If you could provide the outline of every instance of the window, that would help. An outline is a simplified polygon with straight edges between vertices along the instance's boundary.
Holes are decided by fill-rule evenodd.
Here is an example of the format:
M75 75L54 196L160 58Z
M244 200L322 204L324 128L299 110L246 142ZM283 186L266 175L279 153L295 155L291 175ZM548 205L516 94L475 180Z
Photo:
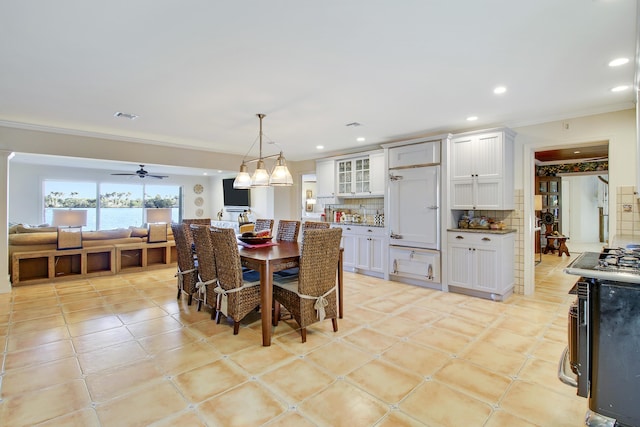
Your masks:
M155 185L61 181L45 180L43 184L44 204L44 220L47 224L52 222L52 210L56 208L87 209L87 225L84 230L102 230L135 226L141 226L144 222L144 209L150 207L172 207L172 221L177 222L181 221L182 201L181 186L169 185Z

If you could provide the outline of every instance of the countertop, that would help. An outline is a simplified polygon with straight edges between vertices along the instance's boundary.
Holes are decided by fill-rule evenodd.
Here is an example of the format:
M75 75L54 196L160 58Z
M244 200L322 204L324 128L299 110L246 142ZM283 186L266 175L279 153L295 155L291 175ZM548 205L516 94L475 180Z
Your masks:
M382 225L377 225L364 223L344 222L330 222L331 226L337 225L346 226L370 227L375 228L383 228L386 226Z
M474 233L495 234L507 234L514 233L517 231L514 229L501 229L503 230L488 229L466 228L467 229L459 228L452 228L446 230L453 232Z

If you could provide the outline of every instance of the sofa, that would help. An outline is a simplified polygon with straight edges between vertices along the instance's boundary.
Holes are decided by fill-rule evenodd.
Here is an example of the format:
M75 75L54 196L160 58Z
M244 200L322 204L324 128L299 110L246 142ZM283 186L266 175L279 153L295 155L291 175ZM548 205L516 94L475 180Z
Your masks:
M9 251L9 268L11 271L12 265L11 258L14 253L25 252L33 252L51 250L57 250L57 228L44 225L42 226L31 226L23 224L16 224L9 227L8 251ZM109 230L89 231L82 231L82 248L98 247L134 243L143 243L147 242L148 230L146 227L132 227ZM173 241L173 236L171 227L167 226L167 241Z

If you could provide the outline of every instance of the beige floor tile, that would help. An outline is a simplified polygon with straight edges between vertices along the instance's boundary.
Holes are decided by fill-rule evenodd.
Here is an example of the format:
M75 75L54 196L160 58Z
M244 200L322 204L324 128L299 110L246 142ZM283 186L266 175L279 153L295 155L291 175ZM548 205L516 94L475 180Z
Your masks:
M464 304L451 312L451 315L468 320L474 324L480 325L485 327L490 325L503 315L500 310L489 312ZM495 302L491 302L496 306L501 303Z
M416 332L424 327L423 325L402 317L396 316L385 318L377 322L370 324L370 328L378 332L400 338L405 337Z
M487 343L503 349L520 353L525 354L533 348L536 343L535 338L519 335L510 331L496 328L490 328L483 333L480 337L480 339Z
M152 383L161 382L162 372L152 361L144 359L129 364L87 375L85 379L90 393L94 401L99 402L104 402L112 398L123 395Z
M198 410L207 424L225 426L254 426L262 424L286 411L288 406L283 402L277 399L256 381L251 381L206 401L198 406Z
M178 321L167 315L165 316L132 324L127 325L127 328L134 337L138 339L158 334L167 332L181 328L182 326Z
M386 298L375 300L363 305L368 309L388 314L395 312L400 309L405 307L406 304L389 299L385 297Z
M89 290L84 292L75 292L64 295L59 295L58 298L61 304L65 304L89 302L93 299L96 299L100 297L100 295L97 291L93 290Z
M175 375L199 367L217 360L221 358L221 354L212 346L207 342L196 341L175 349L160 353L154 356L154 361L161 369L165 373L169 375Z
M72 337L76 337L83 336L112 329L120 328L123 324L117 316L111 315L75 323L68 324L68 330Z
M526 421L511 414L502 410L498 410L493 412L489 420L484 427L537 427L537 425Z
M375 354L379 354L390 347L398 341L399 339L382 334L370 328L365 328L343 337L344 341L351 343L365 350Z
M381 400L390 404L399 402L424 380L421 376L396 367L388 362L379 359L375 359L352 372L347 377L348 380L356 384L361 388L377 397Z
M317 330L307 329L307 339L305 343L302 342L300 331L295 331L282 335L275 336L272 340L272 342L276 342L288 351L297 355L302 355L306 354L314 349L326 344L331 341L333 337ZM329 319L324 321L328 323L332 323Z
M399 405L401 410L411 416L429 425L452 427L463 426L483 426L492 411L490 406L463 393L452 389L436 381L428 381L421 386Z
M246 327L242 332L237 335L233 335L230 331L226 330L222 333L215 334L206 339L219 351L226 356L250 347L253 348L261 343L262 338L260 332L256 332Z
M288 427L292 426L299 427L315 427L315 425L305 418L302 415L295 411L289 411L272 421L264 425L266 427Z
M56 315L60 315L62 312L58 305L53 305L51 306L43 307L31 308L24 310L18 311L14 311L13 315L11 319L14 322L18 322L52 316Z
M219 334L227 334L233 336L233 324L230 324L223 320L218 324L213 320L208 318L199 322L188 325L188 328L199 336L203 338L211 337L215 336ZM251 329L241 327L238 336L243 335L246 330ZM261 331L260 336L261 338Z
M126 342L133 341L134 338L126 327L117 327L85 335L74 337L72 338L75 348L78 353L83 353Z
M249 380L249 376L243 371L236 366L225 359L219 359L219 360L182 373L174 377L173 379L177 386L188 401L195 403L201 402L211 397L233 388Z
M336 375L344 375L363 365L372 359L373 355L347 343L335 341L317 349L306 355L306 359L312 361L328 371Z
M521 353L517 353L507 349L497 347L489 343L482 341L476 341L461 353L459 357L494 372L504 375L513 376L517 375L523 366L526 360L526 356Z
M180 412L165 418L164 419L153 424L153 427L207 427L207 426L194 410L189 410Z
M428 327L409 337L409 342L413 342L429 346L439 350L454 354L460 353L471 341L468 337L450 332L446 330L432 327Z
M557 375L558 361L552 362L534 358L530 358L525 364L522 370L518 375L518 379L529 382L534 383L562 394L570 393L575 395L576 389L569 386L563 383L559 380Z
M449 354L441 351L407 342L399 342L383 353L382 359L388 361L417 374L424 376L429 376L442 367L450 358Z
M4 400L0 408L0 425L13 427L32 426L45 421L87 408L91 402L83 380L73 380L66 383L24 394Z
M492 325L497 328L508 330L517 334L523 336L535 337L540 336L547 326L543 324L539 324L523 319L515 318L510 318L508 319L504 318Z
M433 311L423 308L410 306L405 310L398 313L398 317L412 321L421 324L426 324L431 323L445 316L441 313Z
M97 406L96 411L100 420L102 427L132 425L145 426L177 412L183 410L187 407L187 403L173 385L166 381L159 384L154 384L150 385L145 389L118 398Z
M152 337L143 338L138 341L148 354L156 354L165 351L180 347L200 339L200 338L185 328L177 329L166 333L150 336Z
M474 337L485 331L485 326L471 321L467 319L461 318L451 315L442 318L432 323L432 325L440 329L446 330L469 337Z
M584 415L587 409L587 400L569 397L563 394L556 393L539 385L516 380L499 405L507 411L534 424L542 426L567 427L576 427L584 424Z
M102 318L102 317L113 316L112 310L106 305L99 305L99 306L87 309L73 311L71 312L65 312L64 314L67 324L72 324Z
M421 427L426 425L419 421L414 419L400 411L395 410L388 413L388 415L383 418L383 420L376 424L375 423L375 427Z
M350 334L355 331L362 328L362 323L357 322L349 317L347 317L338 320L338 331L334 333L333 329L332 322L329 321L317 322L313 324L308 327L308 331L316 330L324 333L328 336L333 338L337 337L341 337Z
M360 323L371 323L376 321L386 316L387 315L371 310L364 308L356 307L348 310L346 316Z
M325 388L333 382L335 378L327 374L312 364L308 363L302 359L296 359L282 366L261 376L262 382L275 391L278 395L284 397L289 404L296 404Z
M12 352L8 352L5 357L4 369L7 371L11 370L48 362L69 357L74 355L74 349L71 340L63 340L43 345L24 350Z
M147 357L146 353L138 343L133 341L130 341L85 353L78 354L78 359L83 372L87 374L96 372L132 363Z
M68 358L57 360L52 362L40 364L21 369L15 369L7 371L3 377L2 382L2 395L4 399L24 393L36 391L50 386L64 383L74 379L82 379L82 374L76 357L66 357Z
M94 409L91 408L82 410L58 417L40 424L38 424L38 427L101 427L96 413Z
M45 331L27 332L27 333L11 335L8 341L7 351L17 351L29 348L62 340L66 340L70 338L68 330L65 326L59 326Z
M560 343L567 343L568 341L567 331L567 327L560 327L551 325L543 334L544 338L550 340Z
M153 307L149 308L144 308L133 311L118 314L121 320L127 325L133 325L141 322L159 318L168 316L168 313L158 307Z
M235 353L229 356L229 359L236 363L252 375L257 375L271 370L294 359L294 355L274 342L270 347L263 347L260 343L256 343L255 347L246 349Z
M15 323L11 325L10 329L10 333L15 334L30 332L47 330L53 328L65 325L65 320L62 314L51 316L43 318L28 320Z
M463 392L491 405L495 405L500 399L511 383L511 379L507 376L495 373L472 364L463 360L454 359L448 362L444 367L434 374L433 378L447 385L452 388Z
M389 410L387 405L358 388L344 381L337 381L323 391L305 401L299 406L298 410L316 424L323 426L342 427L365 426L373 425L383 417ZM344 396L349 396L348 400Z
M561 342L546 340L544 339L539 341L532 351L532 356L539 359L545 360L552 363L558 363L559 360L565 348L569 344L566 342Z
M120 292L116 293L112 292L107 294L112 296L115 295L119 297L125 298L124 302L116 303L110 305L111 310L118 313L122 313L123 316L137 311L152 308L156 308L156 305L151 301L147 299L143 299L143 296L136 293L128 296L126 293L122 293ZM139 299L132 299L137 298Z

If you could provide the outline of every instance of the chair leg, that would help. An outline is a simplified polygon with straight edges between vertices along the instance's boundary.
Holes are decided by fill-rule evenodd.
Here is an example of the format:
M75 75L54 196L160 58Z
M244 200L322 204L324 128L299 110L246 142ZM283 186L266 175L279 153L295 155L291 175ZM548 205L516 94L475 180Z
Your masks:
M201 311L202 303L202 299L198 299L197 310L197 311Z
M178 287L177 296L177 297L175 298L180 299L181 291L180 287L179 289Z
M333 330L335 332L339 331L338 330L338 323L337 318L332 318Z
M306 328L301 328L301 331L302 343L305 343L306 341L307 335L306 331L307 332Z
M216 311L216 324L220 324L221 317L221 313L219 309L218 311L216 308L215 313Z
M240 322L238 321L234 321L234 330L233 334L236 335L238 334L239 330Z
M273 302L274 308L273 312L272 325L274 326L278 326L279 321L280 317L280 304L279 302L274 300Z
M188 305L190 306L192 303L193 295L191 294L189 294L188 299Z

